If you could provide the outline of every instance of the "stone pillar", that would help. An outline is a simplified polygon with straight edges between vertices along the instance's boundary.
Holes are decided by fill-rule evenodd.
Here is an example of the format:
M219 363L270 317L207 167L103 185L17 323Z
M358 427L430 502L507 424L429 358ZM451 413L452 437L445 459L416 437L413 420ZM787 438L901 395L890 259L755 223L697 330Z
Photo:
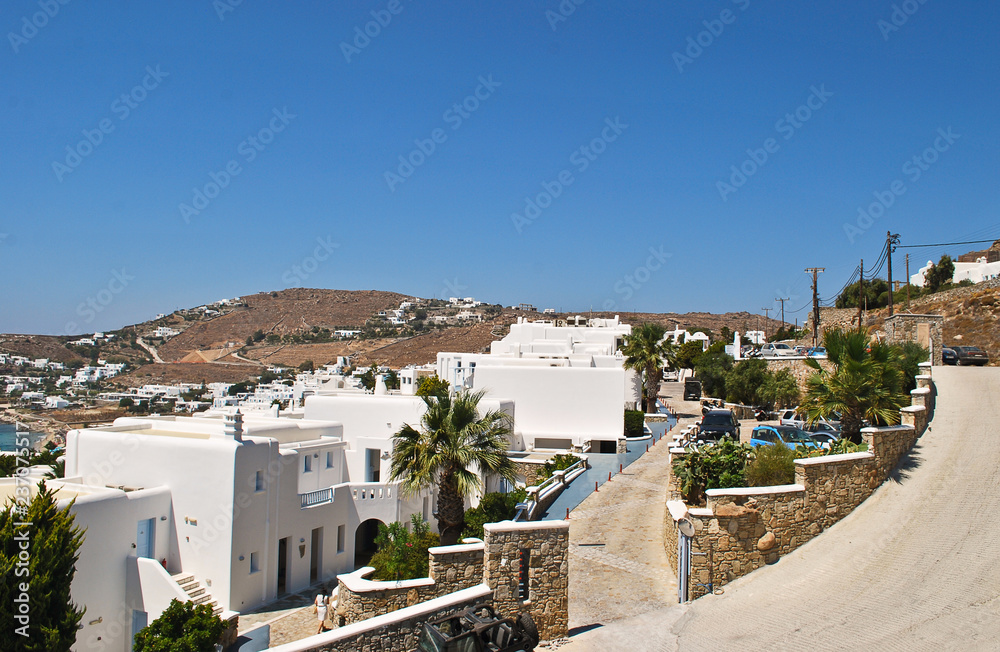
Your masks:
M484 581L494 592L493 605L500 615L515 618L523 611L529 611L544 641L566 636L568 630L568 585L569 563L568 547L569 523L565 521L505 522L484 524L485 538ZM522 586L522 578L527 578L527 587Z

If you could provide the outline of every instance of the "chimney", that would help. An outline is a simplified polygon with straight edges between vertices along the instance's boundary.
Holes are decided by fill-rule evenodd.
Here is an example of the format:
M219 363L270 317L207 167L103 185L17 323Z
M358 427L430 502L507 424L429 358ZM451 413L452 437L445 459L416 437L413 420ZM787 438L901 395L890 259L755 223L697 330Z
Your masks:
M234 412L225 414L224 433L225 437L232 437L235 441L242 442L243 428L243 417L238 407Z

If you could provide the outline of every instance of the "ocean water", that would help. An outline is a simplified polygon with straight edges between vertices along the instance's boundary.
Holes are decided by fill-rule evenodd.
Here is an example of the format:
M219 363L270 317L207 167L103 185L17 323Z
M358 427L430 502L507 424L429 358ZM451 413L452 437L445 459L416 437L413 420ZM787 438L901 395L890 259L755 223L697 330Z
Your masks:
M0 423L0 451L15 451L15 426L10 424ZM41 433L28 432L28 436L33 446L36 442L42 438L45 434Z

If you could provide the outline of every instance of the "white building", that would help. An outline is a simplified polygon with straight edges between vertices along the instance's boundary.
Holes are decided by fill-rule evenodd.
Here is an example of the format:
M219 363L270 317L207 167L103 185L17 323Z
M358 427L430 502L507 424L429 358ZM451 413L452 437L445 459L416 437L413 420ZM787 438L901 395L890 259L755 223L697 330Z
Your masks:
M625 337L631 333L631 327L615 319L595 319L582 326L559 326L550 321L528 321L520 317L503 339L492 343L490 354L438 353L437 374L457 389L485 390L489 398L511 400L515 407L515 431L517 444L529 450L537 448L557 449L584 448L589 444L595 452L613 451L623 432L624 408L634 408L642 396L638 374L623 367L624 356L619 352ZM581 316L576 323L587 322Z
M958 283L964 280L971 280L974 284L1000 277L1000 261L988 262L986 257L980 257L974 262L954 262L954 273L952 279L952 283ZM935 263L929 260L926 265L919 269L917 273L912 275L909 281L912 286L923 287L925 282L925 275Z
M73 510L78 525L87 529L72 589L72 600L87 608L75 649L129 650L131 635L159 615L173 597L188 600L186 590L202 589L222 615L254 608L356 568L356 553L371 553L377 522L407 521L412 513L430 519L434 495L429 491L411 498L401 497L397 486L380 481L384 476L385 432L369 432L348 439L340 422L214 414L191 417L121 418L109 427L70 431L67 436L66 479L50 482L62 507L76 498ZM13 496L14 479L0 479L0 498ZM365 473L364 465L374 445L377 471Z
M164 326L159 326L153 331L152 336L157 338L168 339L177 335L182 331Z

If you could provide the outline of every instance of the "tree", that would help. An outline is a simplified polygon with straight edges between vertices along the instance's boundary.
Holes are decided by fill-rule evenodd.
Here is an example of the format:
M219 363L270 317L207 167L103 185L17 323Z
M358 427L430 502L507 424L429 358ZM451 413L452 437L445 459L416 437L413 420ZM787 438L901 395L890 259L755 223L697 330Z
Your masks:
M412 494L436 482L438 488L437 517L442 546L456 544L464 526L464 500L482 487L480 477L473 469L477 467L484 474L494 474L513 484L516 470L507 455L508 439L512 429L512 421L508 414L493 409L480 416L478 406L485 393L465 391L450 397L423 397L427 409L421 420L420 431L406 423L395 435L390 472L390 481L401 481L403 492Z
M860 286L862 282L858 281L845 287L836 300L835 308L858 308L859 302L863 308L870 309L882 308L888 306L888 284L886 280L878 278L863 281L863 291Z
M733 366L733 358L723 351L712 351L711 349L700 356L695 365L696 377L701 381L703 390L706 395L718 398L726 397L726 375Z
M122 397L119 402L119 408L132 408L135 404L134 400L130 397Z
M415 393L418 396L429 396L446 397L450 392L450 385L447 381L440 378L436 375L426 376L419 379Z
M429 524L417 514L412 514L411 519L411 528L409 532L399 521L387 525L379 523L375 542L377 549L369 564L375 568L374 580L395 581L427 577L429 572L428 548L437 546L439 542L438 535L431 533Z
M173 598L165 611L155 620L136 634L133 648L134 652L214 652L215 648L226 628L226 623L220 618L214 615L212 607L207 604L195 605L191 600L183 603Z
M925 285L932 293L937 291L944 285L952 282L955 269L954 264L950 256L943 254L938 263L931 266L924 275Z
M665 329L662 325L651 323L644 323L633 330L632 334L626 336L622 352L626 357L624 366L643 375L644 398L647 413L654 413L656 409L655 405L659 392L659 388L663 366L674 366L677 356L676 349L671 341L664 339Z
M759 395L766 406L771 409L780 409L794 406L799 403L800 392L797 380L787 368L768 375L760 389Z
M391 390L400 388L400 381L398 375L396 371L390 369L388 373L385 375L384 380L387 389Z
M759 359L750 359L738 363L726 373L725 380L726 397L731 402L746 405L758 405L762 403L760 391L766 380L770 375L766 361Z
M905 380L901 369L899 350L879 341L871 342L868 330L861 326L849 330L833 329L825 331L823 342L834 370L826 372L814 358L807 358L806 363L816 371L807 381L807 389L803 407L810 421L823 417L831 418L836 413L840 415L843 436L856 444L861 442L860 432L864 419L876 424L891 424L898 421L900 408L907 403L907 397L903 391Z
M312 360L306 360L298 366L298 370L302 372L312 372L314 369L314 364Z
M9 630L4 633L5 649L43 652L68 651L75 644L77 628L85 611L71 602L70 590L84 534L74 523L71 504L59 510L53 493L40 482L37 493L28 505L9 503L0 514L0 572L5 579L0 585L0 619ZM20 610L18 604L27 604L29 611L27 620ZM22 555L26 552L28 556L26 566ZM26 540L28 549L21 548Z
M693 340L684 343L679 348L675 357L675 366L681 369L694 369L698 360L704 352L700 341Z

